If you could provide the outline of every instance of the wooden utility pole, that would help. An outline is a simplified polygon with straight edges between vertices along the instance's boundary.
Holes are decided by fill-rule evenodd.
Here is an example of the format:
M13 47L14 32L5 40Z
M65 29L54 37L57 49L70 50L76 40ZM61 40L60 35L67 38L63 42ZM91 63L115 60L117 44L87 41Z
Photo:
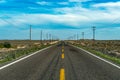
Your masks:
M31 40L31 28L32 26L30 24L30 42Z
M80 35L76 34L77 40L76 42L78 42L79 38L79 36Z
M49 40L51 44L51 34L49 34Z
M47 32L46 37L46 41L48 44L48 39L49 35Z
M95 33L96 27L94 26L92 27L93 31L93 46L95 43Z
M29 45L31 48L31 29L32 25L30 25L30 34L29 32L30 41Z
M43 35L42 37L43 33L41 29L40 34L40 40L41 46L43 42L42 43L42 39Z
M82 32L82 38L84 41L84 32Z
M95 33L96 27L94 26L92 27L93 31L93 41L95 41Z

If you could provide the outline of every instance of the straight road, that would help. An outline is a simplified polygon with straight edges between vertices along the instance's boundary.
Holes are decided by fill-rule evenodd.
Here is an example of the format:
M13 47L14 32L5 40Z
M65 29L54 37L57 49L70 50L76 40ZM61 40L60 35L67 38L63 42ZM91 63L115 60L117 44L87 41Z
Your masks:
M59 44L50 48L40 52L30 57L12 65L1 70L0 71L0 80L120 80L120 69L117 68L111 65L96 58L81 50L66 44L66 45L63 46L63 44Z

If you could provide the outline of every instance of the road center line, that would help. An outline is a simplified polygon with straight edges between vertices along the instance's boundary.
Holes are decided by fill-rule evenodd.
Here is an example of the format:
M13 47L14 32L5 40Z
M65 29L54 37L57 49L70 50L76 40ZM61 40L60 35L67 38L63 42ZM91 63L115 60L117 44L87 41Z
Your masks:
M62 49L62 52L64 52L64 49Z
M61 68L60 71L60 80L65 80L65 72L64 68Z
M62 59L64 59L64 53L62 53L61 56Z
M62 65L62 68L60 70L60 80L65 80L65 69L63 68L64 64L62 63L61 67ZM62 61L63 63L64 57L64 46L62 46L62 54L61 55Z

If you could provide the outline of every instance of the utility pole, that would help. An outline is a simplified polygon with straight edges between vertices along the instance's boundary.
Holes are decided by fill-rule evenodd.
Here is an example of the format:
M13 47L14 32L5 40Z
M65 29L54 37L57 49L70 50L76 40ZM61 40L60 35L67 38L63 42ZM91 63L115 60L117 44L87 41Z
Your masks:
M48 44L48 36L49 36L47 32L46 37L46 41Z
M40 34L40 42L42 46L42 39L43 35L42 37L43 34L41 29Z
M31 29L32 25L30 25L30 34L29 32L30 41L29 45L31 48Z
M84 32L82 32L82 38L84 41Z
M49 39L51 43L51 34L49 34Z
M76 41L76 34L73 35L74 41Z
M79 38L79 36L80 35L76 34L77 40L76 42L78 42Z
M95 43L95 33L96 27L94 26L92 27L93 31L93 47Z
M92 27L93 31L93 41L95 41L95 33L96 27L94 26Z
M32 26L30 24L30 42L31 40L31 28Z

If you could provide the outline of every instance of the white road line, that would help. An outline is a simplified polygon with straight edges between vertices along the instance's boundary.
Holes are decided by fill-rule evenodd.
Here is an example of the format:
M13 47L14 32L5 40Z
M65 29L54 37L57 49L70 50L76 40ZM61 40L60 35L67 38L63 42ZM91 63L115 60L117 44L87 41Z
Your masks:
M94 54L83 49L79 47L73 46L72 44L72 46L82 50L87 53L103 61L119 69L120 69L120 66L117 65L113 63L102 58Z
M15 61L8 64L1 67L0 66L0 70L1 70L14 64L21 61L34 55L37 54L37 53L47 49L51 47L53 46L51 46L46 48L45 48L35 52L29 55L19 59Z

